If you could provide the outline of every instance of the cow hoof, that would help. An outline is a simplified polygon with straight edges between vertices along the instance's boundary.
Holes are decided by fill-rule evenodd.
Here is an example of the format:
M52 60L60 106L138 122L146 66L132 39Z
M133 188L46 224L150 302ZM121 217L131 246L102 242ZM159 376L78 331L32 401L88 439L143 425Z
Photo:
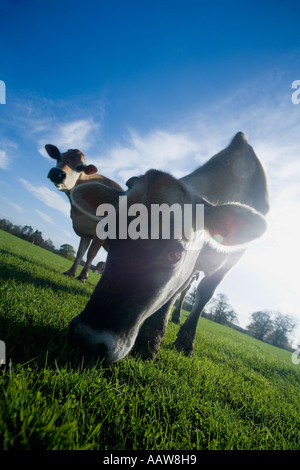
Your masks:
M155 352L151 352L147 350L139 349L140 350L134 349L136 350L131 351L130 355L136 358L139 358L144 361L151 361L155 358L156 354Z
M177 339L176 340L173 344L173 345L178 352L182 352L185 356L192 356L193 354L193 346L188 345L183 343Z
M153 360L156 356L159 348L151 348L149 344L146 344L146 346L143 342L142 344L135 344L133 348L130 353L130 355L134 357L138 357L144 361L149 360Z
M171 318L171 322L178 325L179 323L180 325L180 320L177 318Z
M86 283L84 282L88 279L86 278L85 278L78 276L77 279L78 280L82 282L82 283Z
M71 272L67 271L63 273L63 275L71 277L74 277L76 275L73 273L69 273Z

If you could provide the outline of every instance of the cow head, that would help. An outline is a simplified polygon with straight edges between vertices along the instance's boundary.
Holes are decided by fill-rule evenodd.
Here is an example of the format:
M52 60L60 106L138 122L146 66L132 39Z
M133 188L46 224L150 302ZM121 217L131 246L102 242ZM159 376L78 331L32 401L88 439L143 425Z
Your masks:
M182 182L165 173L155 170L150 170L144 176L131 178L127 183L129 189L120 198L120 192L92 183L77 186L71 193L72 203L85 213L95 217L97 205L104 201L117 207L116 218L120 214L123 196L127 197L128 211L131 215L127 220L128 236L124 238L117 234L115 238L109 240L109 249L105 270L101 278L83 312L70 322L70 343L77 346L87 354L103 357L109 362L117 361L127 355L133 346L140 326L143 322L184 288L194 270L197 261L205 244L219 244L217 249L230 250L232 246L243 244L259 236L265 231L266 225L263 216L250 207L236 203L225 204L216 206L210 204ZM170 232L170 238L164 238L161 224L159 228L157 238L133 238L129 236L129 227L133 220L132 216L135 212L136 204L141 204L148 209L148 235L153 223L149 209L155 204L170 206L174 203L191 207L192 221L189 228L189 233L177 238ZM204 226L199 227L195 220L197 205L204 207Z
M97 168L93 165L86 165L84 154L80 150L74 149L69 149L67 152L61 153L57 147L48 143L45 148L49 156L57 161L56 167L52 168L49 172L48 177L60 191L70 191L75 185L82 174L89 175L97 173Z

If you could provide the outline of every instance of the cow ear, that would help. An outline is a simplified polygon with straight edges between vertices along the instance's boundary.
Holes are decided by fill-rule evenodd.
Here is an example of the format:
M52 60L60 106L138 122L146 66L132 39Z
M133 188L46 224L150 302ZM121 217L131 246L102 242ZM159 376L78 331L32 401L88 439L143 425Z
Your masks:
M130 178L125 182L127 183L125 183L128 188L131 189L140 179L141 178L135 176Z
M229 246L247 243L261 236L265 231L267 227L266 220L259 212L248 206L237 203L230 203L217 206L212 206L210 205L205 207L204 224L211 237L217 242L222 245Z
M79 211L96 220L99 221L101 218L96 216L96 212L99 205L104 204L109 204L115 206L119 200L119 196L124 193L113 188L108 187L100 183L90 182L92 183L87 183L81 184L72 189L70 196L71 201L72 205L76 207Z
M98 171L97 167L95 165L91 164L89 165L88 165L83 168L83 172L87 175L91 175L97 173Z
M46 144L45 147L46 150L48 154L51 158L59 160L61 156L61 154L59 150L56 146L50 144Z

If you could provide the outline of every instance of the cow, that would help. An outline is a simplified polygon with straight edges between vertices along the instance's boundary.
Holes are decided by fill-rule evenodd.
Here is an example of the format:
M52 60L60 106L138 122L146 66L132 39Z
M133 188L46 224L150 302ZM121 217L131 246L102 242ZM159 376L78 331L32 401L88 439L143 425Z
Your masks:
M94 269L94 273L97 274L103 274L103 272L105 268L105 262L101 261L100 262L99 261Z
M191 276L190 281L187 286L181 293L176 306L172 314L171 321L176 324L180 324L180 318L181 312L186 295L190 288L193 282L198 280L200 273L199 271L195 271L193 275Z
M105 270L84 310L69 323L69 341L71 346L79 348L86 357L99 357L110 363L122 359L130 352L144 359L153 359L159 349L165 333L170 312L176 296L189 285L192 276L198 271L204 274L197 289L197 296L193 310L178 332L174 347L188 356L192 354L197 323L203 309L224 277L241 258L249 243L262 235L267 227L265 216L269 209L267 180L263 167L243 132L238 132L228 146L195 171L179 179L159 170L149 170L142 176L130 178L126 183L128 190L123 194L113 188L96 187L94 183L73 189L71 196L72 204L93 217L98 206L104 200L120 211L123 195L127 196L128 208L137 203L149 208L156 204L170 206L177 202L182 208L186 204L193 208L199 205L204 208L204 226L199 228L194 221L188 236L163 238L160 231L158 239L111 236ZM150 229L152 221L150 216L148 221Z
M70 269L63 273L64 275L74 277L81 260L88 249L86 262L80 274L77 279L83 282L87 279L90 266L93 260L97 254L103 243L96 235L95 230L96 225L95 221L85 215L73 205L70 199L70 192L75 187L92 182L96 182L117 190L124 191L116 182L104 176L97 173L97 167L91 164L87 165L84 154L79 149L70 149L62 154L57 147L48 143L45 148L49 156L57 161L56 166L49 170L48 177L57 188L68 196L71 204L71 216L74 231L80 238L80 242L74 262Z

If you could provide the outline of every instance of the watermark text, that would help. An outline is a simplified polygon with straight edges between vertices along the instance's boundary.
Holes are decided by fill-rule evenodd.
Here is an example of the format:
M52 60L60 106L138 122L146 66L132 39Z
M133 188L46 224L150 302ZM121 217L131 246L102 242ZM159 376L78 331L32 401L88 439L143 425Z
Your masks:
M6 86L4 81L2 80L0 80L0 104L6 104Z
M296 90L292 93L291 100L293 104L298 105L300 102L300 80L294 80L291 87Z
M4 342L0 340L0 365L5 364L6 364L6 346Z
M151 204L149 208L143 204L138 203L127 206L127 196L121 196L119 199L118 211L113 204L103 204L99 205L96 212L96 216L101 218L96 227L96 233L99 239L104 240L107 238L112 239L125 239L129 238L134 240L139 239L183 239L191 240L195 231L204 230L204 204L185 204L181 205L176 203L169 205L165 203L161 204Z

